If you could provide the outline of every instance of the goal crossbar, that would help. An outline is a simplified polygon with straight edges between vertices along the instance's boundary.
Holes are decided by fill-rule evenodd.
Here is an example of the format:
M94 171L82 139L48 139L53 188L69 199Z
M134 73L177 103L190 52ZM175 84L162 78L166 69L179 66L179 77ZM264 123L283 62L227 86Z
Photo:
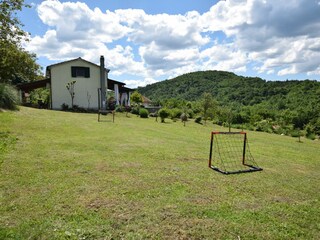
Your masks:
M263 170L257 164L254 159L250 151L246 132L211 132L211 138L209 158L209 168L224 174L232 174L250 172L259 171Z

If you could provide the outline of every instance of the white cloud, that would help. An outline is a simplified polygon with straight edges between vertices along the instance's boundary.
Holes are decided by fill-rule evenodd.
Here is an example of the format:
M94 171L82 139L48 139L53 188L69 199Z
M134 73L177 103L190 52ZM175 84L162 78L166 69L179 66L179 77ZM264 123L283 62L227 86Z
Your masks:
M320 35L320 8L315 1L292 0L288 1L268 0L250 0L246 1L234 0L229 1L221 1L212 7L209 12L203 15L204 22L210 22L213 24L204 25L207 31L222 31L227 35L233 38L233 48L237 49L238 54L236 54L234 59L240 63L239 58L235 58L241 53L247 53L248 57L247 61L254 63L259 63L261 66L256 69L261 73L265 72L269 74L276 73L280 75L303 73L316 73L319 65L320 54L318 42ZM228 67L228 63L224 61L222 65ZM216 48L223 49L223 45Z
M121 9L113 11L89 8L85 3L77 2L61 2L56 0L42 2L37 9L41 21L49 27L45 35L33 37L27 45L27 49L51 60L63 60L78 57L82 57L90 61L97 62L100 55L105 55L107 65L111 70L112 75L117 76L130 75L135 77L129 78L142 80L127 80L133 85L148 84L158 79L162 79L193 71L213 69L240 72L256 71L262 73L283 75L300 73L313 74L320 74L320 6L318 1L292 0L285 1L271 0L234 0L220 1L202 15L195 11L188 12L183 15L158 14L152 15L138 9Z
M164 49L180 49L195 46L203 45L209 42L209 39L201 36L201 27L199 22L200 14L194 11L183 15L172 15L164 14L148 15L142 10L137 10L129 9L127 10L116 10L115 12L121 20L121 22L127 24L131 29L129 36L129 40L138 44L150 44L152 43Z
M158 81L152 78L143 78L145 79L133 80L125 80L126 86L126 87L133 88L142 87L156 82Z
M245 53L235 47L234 44L223 44L219 45L215 45L201 52L201 59L203 59L203 64L206 70L207 69L214 69L228 71L231 69L236 72L242 72L246 71L247 57Z
M72 41L76 39L83 39L92 40L99 39L99 41L107 43L121 38L127 34L130 30L129 28L120 24L117 15L109 11L102 13L100 9L96 8L92 11L85 3L77 2L68 2L62 3L56 0L51 1L45 1L40 4L38 8L38 13L40 18L43 22L45 24L56 29L58 41Z

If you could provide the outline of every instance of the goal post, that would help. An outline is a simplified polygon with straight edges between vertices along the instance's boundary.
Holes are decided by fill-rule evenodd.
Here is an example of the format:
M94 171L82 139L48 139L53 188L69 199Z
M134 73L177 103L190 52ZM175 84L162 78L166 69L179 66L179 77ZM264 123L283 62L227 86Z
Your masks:
M257 164L254 159L250 151L246 132L211 132L211 137L209 159L209 168L224 174L231 174L258 171L263 170Z

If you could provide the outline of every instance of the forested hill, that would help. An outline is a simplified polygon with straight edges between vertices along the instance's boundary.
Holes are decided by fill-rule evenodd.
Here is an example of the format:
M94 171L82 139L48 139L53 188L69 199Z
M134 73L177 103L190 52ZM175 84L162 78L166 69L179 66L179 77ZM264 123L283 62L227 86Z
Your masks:
M211 93L214 98L224 105L235 103L243 105L255 105L266 101L275 104L279 108L297 108L297 105L303 106L310 105L320 105L320 82L308 80L302 81L266 81L256 77L243 77L230 72L220 71L200 71L182 75L172 79L163 81L149 85L145 87L139 87L138 92L154 101L157 101L171 98L182 99L189 101L198 101L204 92Z

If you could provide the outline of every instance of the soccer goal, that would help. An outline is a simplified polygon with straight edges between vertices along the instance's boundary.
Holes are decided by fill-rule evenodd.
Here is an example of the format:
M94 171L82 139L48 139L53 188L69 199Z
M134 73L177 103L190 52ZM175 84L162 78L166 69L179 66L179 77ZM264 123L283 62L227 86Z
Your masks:
M248 172L259 171L263 170L257 164L252 156L250 151L246 132L211 132L211 139L209 161L209 168L224 174L231 174Z

